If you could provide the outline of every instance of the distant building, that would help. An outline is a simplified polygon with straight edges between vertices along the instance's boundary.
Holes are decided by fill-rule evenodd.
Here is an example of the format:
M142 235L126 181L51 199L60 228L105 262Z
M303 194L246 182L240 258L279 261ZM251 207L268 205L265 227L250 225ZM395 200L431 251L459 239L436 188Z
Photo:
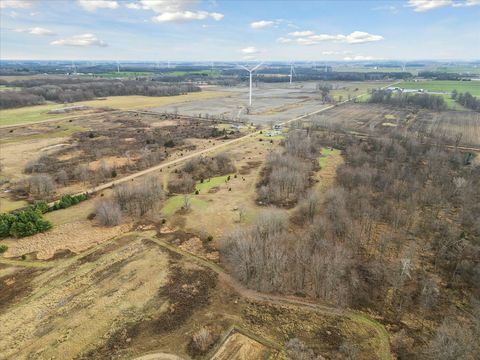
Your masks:
M273 126L273 130L280 131L282 130L282 126L280 124L276 124Z

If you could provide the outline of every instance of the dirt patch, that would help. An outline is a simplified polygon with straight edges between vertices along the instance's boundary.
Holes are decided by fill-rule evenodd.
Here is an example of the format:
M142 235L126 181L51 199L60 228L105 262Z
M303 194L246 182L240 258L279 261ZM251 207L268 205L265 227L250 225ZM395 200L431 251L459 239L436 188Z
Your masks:
M242 165L242 166L239 171L239 174L242 175L248 175L251 171L253 169L260 167L260 165L263 163L260 161L247 161L246 164Z
M185 251L201 257L205 258L209 260L219 262L219 251L208 251L204 244L200 238L194 236L187 240L182 243L179 248Z
M171 274L167 284L158 291L157 296L148 303L143 312L151 315L147 319L143 318L125 325L114 331L102 345L82 355L79 359L102 359L126 353L128 348L147 337L154 337L178 329L190 318L195 311L208 305L210 293L215 287L217 282L217 275L208 269L185 270L175 264L171 269ZM158 303L168 299L168 306L165 311L158 312Z
M342 355L342 345L348 344L348 348L355 349L355 359L369 360L378 359L377 352L377 335L368 328L363 327L358 323L348 320L343 317L331 315L327 316L321 313L284 305L278 305L249 302L244 310L244 316L249 325L249 329L258 334L268 334L277 340L278 344L283 344L293 337L297 337L307 344L315 353L328 358L337 359L349 358Z
M239 360L262 359L268 358L268 348L257 341L238 332L233 332L212 357L211 360Z
M88 221L78 221L57 226L45 233L41 233L28 237L9 241L9 248L4 255L6 257L18 257L25 254L36 253L37 259L44 260L51 259L58 250L69 250L75 253L79 253L89 248L94 245L98 244L127 231L130 225L121 225L109 228L94 226L92 222Z
M43 269L32 268L27 268L23 269L20 269L11 274L1 277L0 278L0 311L3 311L12 304L14 304L30 294L32 290L31 282L33 277L46 270Z

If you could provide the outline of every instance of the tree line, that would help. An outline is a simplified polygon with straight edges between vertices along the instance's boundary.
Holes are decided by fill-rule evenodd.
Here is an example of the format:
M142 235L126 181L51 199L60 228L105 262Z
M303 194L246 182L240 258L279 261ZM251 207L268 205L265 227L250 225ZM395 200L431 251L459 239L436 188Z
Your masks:
M451 94L451 98L461 105L472 110L476 111L480 111L480 99L477 98L472 95L468 92L462 93L457 92L457 90L453 90Z
M447 105L443 97L424 93L396 93L387 89L377 89L372 91L369 101L371 103L380 103L403 107L408 106L413 106L439 111L447 109Z
M9 85L21 87L21 91L3 91L0 100L0 109L10 108L41 104L47 101L51 101L61 103L68 103L92 99L98 97L130 95L159 96L171 96L184 94L190 92L202 91L199 87L192 84L184 83L169 84L152 81L128 80L112 80L94 81L90 80L84 81L80 80L60 81L52 80L38 79L36 80L19 80L8 83Z

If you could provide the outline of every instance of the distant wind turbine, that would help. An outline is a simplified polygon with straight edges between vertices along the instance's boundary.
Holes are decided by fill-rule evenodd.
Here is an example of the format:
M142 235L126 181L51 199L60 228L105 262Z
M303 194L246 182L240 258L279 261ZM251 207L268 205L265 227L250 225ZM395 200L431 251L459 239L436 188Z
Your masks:
M290 77L290 85L292 84L293 76L294 74L296 77L296 74L293 63L291 63L290 70L289 79Z
M117 62L117 73L120 73L120 65L118 59Z
M250 69L245 66L241 65L238 65L247 71L249 72L249 106L253 105L252 104L252 76L253 72L259 68L263 63L263 62L259 64Z

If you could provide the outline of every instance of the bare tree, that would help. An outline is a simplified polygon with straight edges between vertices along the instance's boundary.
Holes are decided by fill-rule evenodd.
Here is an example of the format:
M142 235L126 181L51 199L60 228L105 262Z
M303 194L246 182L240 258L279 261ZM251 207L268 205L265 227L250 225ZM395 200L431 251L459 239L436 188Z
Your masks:
M28 187L30 194L38 198L46 197L52 194L55 190L55 184L51 176L46 174L37 174L31 176L27 179Z
M154 209L160 205L160 201L164 198L164 192L157 178L152 176L144 178L135 184L123 184L114 188L114 197L121 209L125 211L132 216L143 216L149 211Z
M100 225L105 226L114 226L120 224L122 217L121 209L118 203L114 201L110 200L100 200L96 205L95 210L96 218Z

